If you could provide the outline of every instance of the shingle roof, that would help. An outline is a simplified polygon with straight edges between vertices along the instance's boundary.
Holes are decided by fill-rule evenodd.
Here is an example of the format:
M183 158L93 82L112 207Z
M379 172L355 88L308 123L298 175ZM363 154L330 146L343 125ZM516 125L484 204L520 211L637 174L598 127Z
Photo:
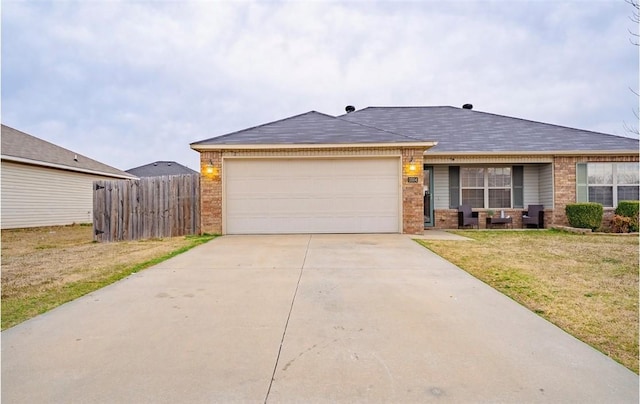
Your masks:
M74 171L83 172L120 178L134 178L136 177L118 169L89 158L41 139L4 125L1 126L1 151L2 159L12 160L25 163L52 167Z
M156 161L148 164L127 170L125 171L138 177L152 177L161 176L180 175L199 174L198 172L193 170L174 161Z
M635 139L532 121L448 106L439 107L370 107L340 116L339 118L424 139L435 140L439 143L428 152L542 152L565 151L628 151L639 150L639 140Z
M396 133L390 130L369 127L362 124L341 119L314 111L306 113L254 127L201 141L192 143L192 147L202 145L252 145L265 144L269 145L292 144L303 144L307 145L324 144L392 143L413 143L426 141L408 135Z
M437 142L428 152L462 153L509 153L542 153L583 151L588 152L631 152L639 150L639 141L636 139L555 125L449 106L431 107L370 107L336 117L314 111L194 143L192 147L197 149L199 145L267 145L290 144L347 144L372 143Z

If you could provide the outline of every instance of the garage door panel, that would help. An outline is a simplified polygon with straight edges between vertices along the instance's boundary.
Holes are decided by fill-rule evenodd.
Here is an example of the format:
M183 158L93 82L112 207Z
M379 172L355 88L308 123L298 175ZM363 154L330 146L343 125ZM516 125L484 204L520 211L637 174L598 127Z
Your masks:
M399 232L400 214L399 158L361 158L357 159L284 159L240 160L230 159L225 162L225 198L225 232L231 234L282 233L344 233L367 232Z

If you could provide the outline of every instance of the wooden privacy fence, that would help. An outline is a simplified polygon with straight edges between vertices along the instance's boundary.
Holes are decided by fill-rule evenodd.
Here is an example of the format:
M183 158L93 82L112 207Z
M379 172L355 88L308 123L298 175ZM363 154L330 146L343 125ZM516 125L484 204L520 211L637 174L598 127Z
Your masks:
M136 180L123 180L95 181L93 188L93 218L94 240L101 242L170 237L200 233L200 182L199 175L177 175L175 176L149 177Z

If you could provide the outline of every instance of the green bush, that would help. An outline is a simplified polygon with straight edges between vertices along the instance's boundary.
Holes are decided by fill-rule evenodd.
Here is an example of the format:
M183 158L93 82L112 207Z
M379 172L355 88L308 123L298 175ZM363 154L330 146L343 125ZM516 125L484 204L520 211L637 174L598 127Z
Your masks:
M565 212L570 225L577 228L588 228L592 230L595 230L599 228L602 222L603 214L603 206L598 203L577 203L573 204L568 204L565 209Z
M620 201L615 211L615 214L629 219L628 227L628 231L633 232L638 232L639 227L640 213L640 201Z

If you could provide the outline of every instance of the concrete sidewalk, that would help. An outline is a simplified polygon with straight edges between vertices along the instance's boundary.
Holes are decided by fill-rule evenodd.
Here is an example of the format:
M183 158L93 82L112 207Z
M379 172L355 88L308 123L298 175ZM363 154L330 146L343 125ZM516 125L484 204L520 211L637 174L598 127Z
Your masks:
M448 231L433 229L429 229L424 231L423 235L410 235L408 236L415 239L436 240L440 240L463 241L472 241L472 239L463 236L457 235Z
M2 403L77 403L300 402L581 402L638 403L638 376L402 235L297 235L293 236L225 236L31 320L2 333Z

